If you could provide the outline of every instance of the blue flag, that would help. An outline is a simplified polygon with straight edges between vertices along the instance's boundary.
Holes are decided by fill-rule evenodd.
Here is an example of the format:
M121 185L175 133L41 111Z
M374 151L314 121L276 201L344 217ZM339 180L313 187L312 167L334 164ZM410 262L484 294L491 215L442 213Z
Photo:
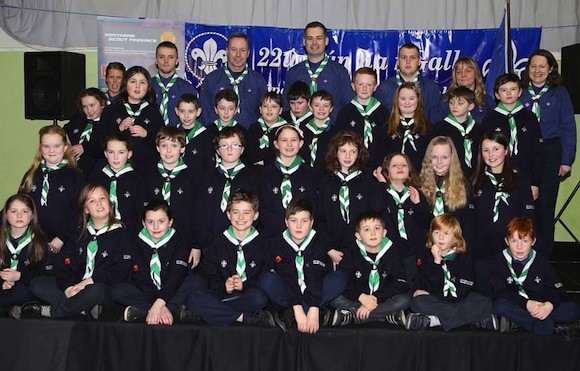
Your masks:
M494 90L494 84L497 77L510 71L513 71L513 65L508 69L511 59L508 54L511 53L511 47L507 38L508 32L506 32L507 25L506 21L507 13L504 9L504 14L501 25L498 29L496 37L490 65L486 78L486 92L490 97L495 97Z

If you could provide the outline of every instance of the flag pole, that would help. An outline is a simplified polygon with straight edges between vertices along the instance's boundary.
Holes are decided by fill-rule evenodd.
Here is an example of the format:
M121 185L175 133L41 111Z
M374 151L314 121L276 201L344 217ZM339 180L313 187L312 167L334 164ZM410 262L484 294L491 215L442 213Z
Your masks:
M506 30L505 28L506 59L506 69L508 73L513 73L513 57L511 39L511 17L510 0L506 0L505 10L505 14L506 20L505 24Z

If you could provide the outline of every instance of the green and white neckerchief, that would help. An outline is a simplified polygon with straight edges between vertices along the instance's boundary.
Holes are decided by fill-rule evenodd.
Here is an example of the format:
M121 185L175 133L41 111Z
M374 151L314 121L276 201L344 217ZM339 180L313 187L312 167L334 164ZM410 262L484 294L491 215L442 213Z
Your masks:
M105 94L106 98L106 102L108 106L109 105L111 104L111 97L109 93L109 89L107 88L102 88L101 91Z
M512 116L524 108L520 101L517 100L514 107L511 111L507 110L503 103L501 102L496 106L494 110L508 117L508 122L510 131L509 146L510 152L513 156L518 154L518 147L517 128L515 118Z
M399 68L396 71L396 81L398 86L402 85L403 81L404 82L406 81L401 77ZM417 72L412 82L416 84L419 84L419 72Z
M464 157L464 161L467 166L471 168L473 155L472 148L473 140L468 136L475 126L475 122L471 113L468 113L465 127L459 123L453 115L449 114L444 120L457 129L461 135L463 139L463 143L465 156Z
M27 246L31 241L34 237L31 227L28 227L24 235L20 237L18 241L17 246L14 246L12 242L9 234L7 235L6 240L6 245L11 254L10 263L10 269L16 270L19 262L19 255L26 245Z
M295 258L295 265L297 272L298 280L298 284L302 293L304 293L306 286L304 272L304 252L312 240L316 233L315 229L310 229L307 235L301 244L299 245L294 242L288 229L283 232L283 238L297 254Z
M281 126L287 124L287 123L283 118L279 117L276 123L270 126L266 123L262 116L258 120L258 121L263 133L259 140L259 148L262 149L269 148L270 144L269 133Z
M226 179L224 186L220 203L220 208L222 212L225 212L230 195L231 191L231 183L237 175L245 166L242 162L238 160L238 164L234 168L230 169L226 169L222 162L217 164L218 171L223 174Z
M124 106L128 115L133 119L135 117L137 117L141 115L143 109L149 105L150 104L146 101L142 101L140 105L136 112L133 111L130 104L128 103L124 103Z
M180 158L176 166L171 171L167 171L163 165L162 160L159 160L157 167L160 174L165 180L164 181L162 191L163 199L170 204L171 192L171 180L175 178L181 171L187 168L187 166L184 162L182 158Z
M259 232L252 226L248 235L242 240L238 240L234 233L232 225L222 233L232 244L233 244L237 247L236 272L243 282L247 280L245 255L244 254L243 247L249 243L259 235Z
M533 87L532 83L531 82L528 86L528 91L533 101L532 110L535 114L537 118L538 122L540 122L541 118L541 107L539 101L542 95L548 91L549 87L547 84L543 86L541 90L536 94Z
M310 167L314 167L317 155L318 143L319 137L330 125L330 121L328 118L323 124L323 126L318 126L315 122L315 118L310 119L305 126L308 129L313 133L313 137L310 146Z
M119 177L134 170L130 163L126 163L117 173L108 165L102 168L102 172L110 178L109 194L111 202L115 211L115 217L120 220L122 219L119 209L119 203L117 193L117 181Z
M90 141L92 132L93 130L94 123L99 121L101 119L99 118L95 120L89 119L82 132L80 136L79 143L80 144L84 143L86 141Z
M393 198L397 207L397 224L398 230L400 237L406 240L408 239L404 222L405 211L403 205L406 200L410 197L409 187L407 185L402 192L402 196L398 195L400 194L392 184L389 187L388 192Z
M43 180L41 193L41 197L40 201L42 207L47 205L47 200L50 186L49 181L49 173L53 171L61 169L67 166L68 162L64 159L54 166L50 167L46 165L44 159L39 165L43 173Z
M161 263L160 258L158 253L158 249L162 247L171 240L175 233L175 231L173 228L169 227L165 234L156 242L153 241L153 239L145 227L140 232L138 237L148 245L152 248L152 253L150 261L150 276L152 281L158 290L161 289Z
M109 227L108 223L98 230L94 230L94 225L92 219L87 222L87 230L91 236L91 240L87 245L86 250L87 252L85 273L82 279L92 277L95 267L95 261L96 255L98 251L98 236L119 228L122 228L122 224L118 223L113 224Z
M224 128L229 127L233 127L237 125L239 123L234 119L233 119L224 124L223 125L221 121L219 118L215 120L214 123L217 127L218 131L221 132Z
M350 220L349 209L350 204L349 187L348 182L353 179L360 175L363 171L357 170L356 171L352 171L347 175L346 175L339 171L335 172L336 176L341 180L341 186L339 190L339 205L341 214L344 221L348 224L350 224Z
M436 217L444 213L445 212L444 207L444 199L443 195L445 194L445 182L443 181L440 186L436 185L437 190L433 212L434 217Z
M498 182L494 174L493 174L486 169L485 173L492 184L496 188L494 205L493 210L493 222L497 222L499 218L499 203L503 200L506 205L509 205L508 200L509 194L506 192L497 190Z
M303 116L299 117L297 117L291 110L290 113L291 118L293 126L299 127L302 122L308 120L312 117L312 113L309 109Z
M319 76L322 72L326 66L329 60L329 58L326 54L324 58L314 73L312 72L308 58L307 60L306 58L305 65L311 81L310 84L310 93L312 94L317 91L318 91L318 87L316 81Z
M282 203L284 208L286 208L292 200L292 186L290 176L299 169L301 164L303 163L303 159L297 154L290 166L285 166L279 156L276 160L279 166L280 170L283 174L283 179L281 183L280 189L282 196Z
M415 146L413 132L412 134L411 129L414 124L414 118L413 118L408 121L404 118L403 119L402 117L400 122L404 130L403 136L402 147L401 153L405 153L406 144L407 142L411 145L415 152L416 150L417 152L416 144Z
M239 112L241 104L241 98L239 90L239 85L248 73L248 65L246 64L242 73L235 79L234 78L231 72L227 66L228 65L224 65L224 69L225 73L228 78L233 90L236 94L238 97L238 112Z
M178 78L177 70L172 76L166 85L164 85L158 73L154 78L158 85L161 89L162 94L162 98L159 106L161 115L162 115L165 125L169 124L168 104L169 102L169 94L168 94L170 90L174 85Z
M186 138L186 145L188 145L190 141L202 133L207 130L198 120L195 120L194 125L191 129L184 129L181 123L178 126L178 128L184 131L189 130L187 133Z
M457 299L457 290L455 285L451 278L451 274L447 266L446 261L452 261L457 254L455 249L453 249L444 256L442 257L441 266L444 273L444 279L443 296L446 297L450 294Z
M528 256L529 260L528 260L519 276L515 272L513 268L513 256L508 248L502 251L504 257L506 261L512 278L518 287L518 294L526 299L530 299L529 298L523 287L524 281L526 280L529 270L535 259L536 255L535 250L531 249Z
M374 111L379 108L381 103L374 97L371 97L368 104L364 107L358 100L358 97L356 97L350 101L357 109L360 114L363 118L364 122L363 137L363 141L366 148L373 142L372 127L369 118Z
M356 243L359 248L360 253L364 259L372 265L372 268L369 274L368 285L369 283L369 294L371 295L377 291L378 291L380 284L380 275L378 269L379 264L381 259L385 254L389 250L393 244L387 237L383 237L380 244L380 249L376 256L374 260L369 256L366 250L364 244L360 240L356 240Z

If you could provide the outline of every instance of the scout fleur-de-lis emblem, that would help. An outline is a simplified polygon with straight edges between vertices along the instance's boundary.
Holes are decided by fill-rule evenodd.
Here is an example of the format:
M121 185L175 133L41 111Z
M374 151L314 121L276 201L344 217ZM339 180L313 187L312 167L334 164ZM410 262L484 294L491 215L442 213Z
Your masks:
M214 187L208 187L207 190L208 194L212 194L214 189L212 188Z
M179 188L177 191L177 193L181 194L179 195L183 194L184 190L183 192L182 188Z
M122 120L121 118L117 118L116 121L117 124L120 124Z
M103 258L106 258L108 256L108 252L106 251L107 250L103 251L101 255L102 255Z
M358 193L356 196L356 198L360 201L363 197L361 193Z
M33 185L31 189L33 193L34 192L35 192L37 188L36 185Z
M356 278L361 278L362 276L361 272L360 271L356 271L355 274Z
M511 277L507 277L507 283L511 285L513 282L513 278Z
M413 215L414 212L413 209L410 209L408 212L409 215Z
M252 261L249 266L252 268L255 268L257 264L256 265L255 261Z
M206 75L212 72L218 68L217 66L219 61L224 62L226 61L226 50L219 50L217 42L213 38L209 38L203 43L202 48L196 48L192 49L190 54L194 61L199 61L198 68L203 71Z
M221 263L221 265L224 269L227 265L227 261L226 260L222 260Z
M199 151L195 148L190 152L194 155L196 155L198 152Z
M388 277L387 276L387 275L386 271L384 271L381 276L384 278Z
M523 126L521 130L523 131L521 132L525 132L524 133L528 131L526 130L528 130L526 126Z
M336 202L338 198L336 194L333 194L331 197L332 201L335 202Z
M157 195L158 195L160 191L159 188L155 188L154 190L154 194Z
M279 189L278 187L274 187L272 190L272 191L274 194L278 194L279 190Z
M305 187L303 186L302 185L299 189L299 191L303 193L305 191Z
M350 126L353 127L355 127L356 123L354 120L350 122Z
M81 246L79 249L79 254L80 256L83 252L83 248Z
M144 122L147 126L148 125L150 121L149 119L145 119Z
M75 134L79 132L79 130L80 129L76 128L73 130L73 134L74 132Z
M58 189L61 193L65 191L65 187L62 185L60 185Z
M538 277L540 276L536 276L534 280L538 285L541 281L542 280Z
M128 191L124 193L124 195L127 199L128 198L132 195L128 192L130 191Z

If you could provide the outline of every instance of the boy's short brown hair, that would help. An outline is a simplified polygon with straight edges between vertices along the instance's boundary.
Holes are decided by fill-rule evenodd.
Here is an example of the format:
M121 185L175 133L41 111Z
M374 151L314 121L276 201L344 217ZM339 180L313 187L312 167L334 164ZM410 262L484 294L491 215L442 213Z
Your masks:
M159 146L160 141L166 139L180 143L180 147L184 148L186 145L186 136L184 132L176 127L168 126L163 126L157 134L155 144Z

